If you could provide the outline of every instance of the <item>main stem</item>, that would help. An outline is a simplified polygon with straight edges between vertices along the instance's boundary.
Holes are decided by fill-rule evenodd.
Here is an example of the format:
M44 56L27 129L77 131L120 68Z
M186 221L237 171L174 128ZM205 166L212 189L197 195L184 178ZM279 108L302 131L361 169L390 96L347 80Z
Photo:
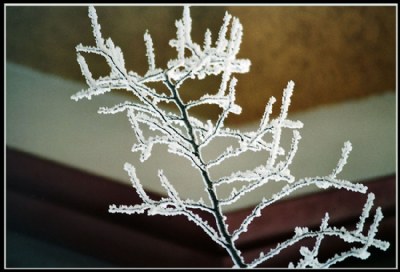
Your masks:
M182 101L174 85L167 79L166 83L168 87L171 91L178 107L181 112L184 123L187 128L191 144L193 148L194 154L199 160L203 166L203 167L200 168L203 179L207 186L207 191L212 203L212 207L216 221L217 227L220 234L224 237L224 241L225 249L227 250L236 266L243 268L248 267L243 261L236 248L232 240L232 236L230 235L225 223L224 219L214 187L207 169L204 166L205 165L199 150L199 145L196 143L192 125L190 123L186 107Z

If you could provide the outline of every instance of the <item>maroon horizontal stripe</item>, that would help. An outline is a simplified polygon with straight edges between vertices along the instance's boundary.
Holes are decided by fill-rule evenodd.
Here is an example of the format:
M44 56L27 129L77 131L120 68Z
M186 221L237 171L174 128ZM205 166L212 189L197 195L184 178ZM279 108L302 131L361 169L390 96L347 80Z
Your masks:
M108 261L116 266L127 267L215 267L232 265L229 256L198 227L183 216L169 217L157 216L108 214L108 204L133 204L141 203L133 188L107 179L9 148L6 149L6 208L7 230L19 231L75 250ZM294 226L318 227L326 211L330 213L330 225L354 227L366 199L366 195L339 190L329 190L281 201L266 208L260 217L254 220L247 233L243 234L238 242L238 246L248 261L258 255L260 250L266 250L293 235ZM392 249L395 245L396 176L395 175L368 181L369 191L376 194L375 207L381 205L385 218L380 227L377 238L392 241ZM298 260L298 245L284 251L264 266L287 266L287 262ZM229 226L234 227L239 225L252 209L244 209L228 213ZM321 256L330 256L332 250L338 250L344 247L333 240L327 240L327 246L322 246ZM384 256L389 259L396 256L393 250ZM209 222L212 218L206 214L200 214ZM312 245L312 241L304 241L304 244ZM155 198L160 198L155 194L149 194Z

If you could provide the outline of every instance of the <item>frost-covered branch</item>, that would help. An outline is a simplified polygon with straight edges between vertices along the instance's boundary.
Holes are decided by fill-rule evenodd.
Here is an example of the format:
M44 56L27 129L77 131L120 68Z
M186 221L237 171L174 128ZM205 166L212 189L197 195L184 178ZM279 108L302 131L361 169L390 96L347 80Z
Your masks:
M109 210L110 213L139 214L143 213L147 211L147 215L165 215L169 216L176 215L185 215L190 220L194 222L199 226L215 241L220 244L222 243L222 239L218 237L218 235L214 229L208 225L209 224L199 216L188 209L199 209L212 214L212 209L203 203L187 200L183 200L179 197L178 193L164 175L162 170L159 171L159 178L162 186L166 189L169 198L163 198L159 201L153 200L148 196L136 174L136 170L134 166L126 162L124 168L130 177L132 185L142 200L144 204L132 205L121 205L117 207L116 205L110 205Z
M365 260L369 255L368 248L372 246L381 250L385 250L389 247L389 243L375 238L378 226L383 217L380 207L377 207L373 222L366 236L362 234L362 230L349 231L343 227L339 229L335 227L328 227L329 214L326 214L324 219L323 219L319 230L315 231L311 231L306 227L296 227L295 231L295 235L291 238L279 244L274 248L271 249L268 253L262 252L259 257L254 260L248 267L255 267L279 254L282 250L306 238L312 238L316 237L316 243L313 250L303 247L299 250L303 258L299 262L296 268L304 268L308 267L315 268L327 268L334 264L351 256L357 257ZM325 236L336 236L344 241L348 243L359 243L363 246L359 248L353 248L349 251L337 254L322 264L317 258L318 250L322 240ZM366 206L372 205L372 197L369 197L365 205ZM295 268L292 263L290 263L288 268ZM364 219L361 218L360 221Z
M362 259L367 259L370 254L367 249L372 246L381 250L385 250L389 247L389 243L375 238L378 228L379 222L384 218L380 207L377 208L373 221L366 236L362 235L365 220L369 215L370 210L373 205L374 194L370 193L364 207L363 212L357 225L357 229L353 231L349 231L344 228L339 229L335 227L328 227L328 221L329 217L327 213L323 220L319 231L316 232L310 231L306 228L297 228L295 237L301 236L306 237L313 237L317 235L316 243L312 251L305 247L300 248L300 252L303 258L299 260L296 268L326 268L349 257L356 257ZM322 240L326 236L337 236L344 241L348 243L352 243L357 242L362 244L362 246L358 248L354 247L347 251L340 254L336 254L324 262L320 262L317 258L318 250ZM294 268L294 265L290 262L289 267Z
M285 185L279 192L274 194L271 198L263 198L259 204L254 208L250 215L248 215L241 225L233 234L233 239L238 239L240 234L247 231L247 228L253 220L257 217L261 216L261 211L266 207L276 202L289 195L295 191L304 187L312 185L326 189L330 187L334 187L338 189L345 189L351 191L360 193L364 193L367 191L367 187L365 185L352 183L348 181L342 180L335 180L328 177L317 177L313 178L307 178L301 179L291 184Z
M101 107L98 112L102 114L113 114L125 112L133 130L136 140L132 147L132 152L139 152L141 163L150 158L155 145L166 145L169 152L187 159L201 177L208 198L206 202L182 198L161 168L158 172L158 178L166 193L160 200L151 199L137 176L135 167L128 163L124 165L132 184L142 203L134 205L109 205L109 213L161 215L168 216L182 215L195 223L213 240L227 251L235 267L254 267L278 254L284 249L307 237L313 237L317 240L313 249L301 248L300 252L303 257L297 264L298 268L308 267L319 268L328 267L350 256L365 258L369 255L367 249L372 246L386 251L389 244L375 238L378 226L383 216L379 207L376 210L375 218L367 235L361 234L373 204L374 194L369 194L355 231L328 226L328 215L324 218L318 231L311 231L306 228L296 228L292 238L279 244L268 253L262 252L258 258L248 263L235 243L248 228L255 218L260 217L262 210L299 189L308 186L316 186L322 189L332 188L349 190L358 193L367 193L367 186L336 178L345 166L352 147L350 142L346 142L342 150L342 155L332 173L323 177L311 177L296 180L289 170L295 157L301 138L299 130L304 126L302 122L288 119L288 112L294 90L294 81L289 81L283 92L279 115L275 118L271 117L276 98L271 97L267 103L258 127L253 131L244 132L226 127L226 120L230 114L240 114L242 109L236 102L236 92L237 80L232 74L249 72L250 60L237 58L243 35L243 27L238 19L226 12L215 43L211 31L207 28L202 45L192 40L192 20L189 7L184 7L182 18L176 21L176 38L170 40L169 45L176 49L177 57L169 60L165 68L157 66L155 49L151 35L147 30L144 36L148 68L144 76L132 71L127 71L122 51L110 38L104 40L95 7L90 6L88 12L93 31L95 46L77 45L77 60L88 87L72 96L74 100L87 99L116 90L124 89L133 95L134 99L109 107ZM282 189L268 198L263 197L235 231L229 231L223 208L239 201L242 197L268 183L269 182L282 182ZM215 167L222 167L226 161L234 157L239 157L248 152L266 152L265 161L253 169L232 172L216 179L212 178L210 170ZM211 94L207 93L198 99L187 102L180 98L180 88L187 79L202 79L209 75L221 76L221 83ZM317 258L319 248L325 236L335 236L349 243L358 242L363 246L336 255L322 264ZM84 54L94 54L102 56L110 68L110 75L94 78L85 59ZM202 120L190 115L190 109L209 104L217 105L222 110L215 122ZM214 158L205 161L204 149L214 140L219 138L236 141L236 145L229 146ZM292 142L289 148L281 145L281 137L286 130L292 130ZM158 92L148 84L153 82L159 82L167 88L168 94ZM235 186L227 197L219 197L218 190L227 185ZM213 227L199 215L198 210L211 215L214 221ZM159 105L166 103L175 106L175 111L168 112ZM236 183L243 183L238 189Z

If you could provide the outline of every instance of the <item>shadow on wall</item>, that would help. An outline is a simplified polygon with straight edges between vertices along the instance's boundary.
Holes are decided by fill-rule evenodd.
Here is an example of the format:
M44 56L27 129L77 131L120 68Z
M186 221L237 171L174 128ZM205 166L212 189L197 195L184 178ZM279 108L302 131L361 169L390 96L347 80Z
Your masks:
M289 80L294 80L297 84L291 112L306 109L320 104L333 103L395 89L395 46L396 14L395 6L340 6L298 7L293 6L277 7L273 6L249 7L196 6L191 8L194 40L202 44L205 29L209 27L213 34L213 42L217 38L222 19L226 10L240 19L244 28L244 36L239 58L249 58L252 62L250 73L238 76L237 96L238 102L243 108L243 115L233 116L229 119L231 125L259 119L263 112L265 104L271 95L280 98L283 89ZM94 43L86 7L63 6L6 6L6 38L7 60L30 66L43 71L60 75L66 78L83 81L76 59L74 47L80 43L89 45ZM125 56L127 68L143 74L147 68L143 35L147 28L152 36L155 47L157 65L164 67L167 61L177 53L168 46L168 41L176 36L175 20L181 18L182 7L152 6L105 7L99 6L97 10L104 37L112 37L113 41L122 48ZM184 88L187 92L185 99L192 99L206 92L212 93L218 88L219 78L212 78L187 84ZM86 56L94 75L105 74L108 68L101 57ZM197 113L207 118L216 114L217 107Z

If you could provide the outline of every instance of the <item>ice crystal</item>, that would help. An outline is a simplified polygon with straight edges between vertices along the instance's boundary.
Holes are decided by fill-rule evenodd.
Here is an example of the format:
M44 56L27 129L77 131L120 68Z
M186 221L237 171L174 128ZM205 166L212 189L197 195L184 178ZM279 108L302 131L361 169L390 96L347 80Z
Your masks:
M95 8L91 6L89 12L96 46L77 45L76 49L78 62L89 88L71 96L75 100L91 97L122 88L132 93L139 100L127 101L110 108L103 107L99 109L99 113L110 114L125 112L135 134L137 142L132 146L132 151L140 153L142 162L151 157L154 144L168 145L168 151L189 160L194 168L201 174L208 197L208 201L183 199L169 181L167 176L161 168L157 175L166 193L166 197L159 200L152 200L144 189L133 165L125 163L124 169L128 174L133 186L143 203L130 206L113 204L109 206L109 213L139 214L147 212L148 215L183 215L203 229L210 238L224 248L231 256L234 267L255 267L277 255L284 249L306 238L315 237L316 241L314 248L301 247L300 252L302 257L297 264L290 263L289 267L306 268L326 268L351 256L366 259L369 255L368 249L372 246L386 251L390 244L375 238L379 224L383 217L380 207L376 209L374 220L367 234L363 234L365 220L368 218L373 204L374 195L370 192L355 231L328 226L329 214L322 219L320 229L316 231L305 227L296 227L294 236L278 244L268 252L260 252L259 257L251 261L245 260L235 243L247 229L255 218L261 216L262 210L302 187L314 185L323 189L331 188L344 189L360 193L366 193L367 189L365 185L337 179L337 175L343 170L352 147L349 141L344 144L341 157L330 175L297 179L292 175L289 169L298 148L301 137L299 131L303 126L302 122L288 119L288 112L295 84L290 80L283 92L279 115L275 118L271 118L273 107L277 100L273 97L269 99L259 125L255 131L243 132L225 127L225 121L229 114L241 114L241 107L236 104L235 96L237 79L232 76L236 73L249 72L250 60L237 58L243 34L243 28L238 18L226 13L215 44L213 44L211 30L206 30L202 46L191 39L192 20L189 7L185 5L182 19L176 21L176 38L170 40L169 45L177 50L177 58L168 61L166 68L157 68L152 38L148 32L144 33L148 70L143 76L126 70L122 50L110 39L104 40ZM235 231L229 231L222 208L237 201L243 196L272 181L287 182L281 190L270 197L264 197ZM264 164L250 170L236 171L217 179L211 179L210 170L230 158L239 156L248 151L265 151L269 153ZM215 94L205 94L197 100L184 102L179 95L179 87L189 78L201 79L210 75L221 75L221 82ZM322 239L327 236L336 236L346 242L351 243L358 242L362 246L337 254L323 263L318 258L318 252ZM83 55L89 53L103 56L112 70L108 76L94 79ZM215 138L229 138L237 141L237 147L229 146L217 157L208 161L203 158L203 149ZM188 110L206 104L214 104L219 106L222 112L214 123L209 120L205 122L190 115ZM234 187L228 196L219 197L216 188L239 181L245 183L240 187ZM287 152L280 144L283 129L293 130L292 143ZM216 228L211 226L197 214L195 210L202 210L212 215L215 220ZM169 94L160 94L149 86L149 82L160 82L167 87ZM157 105L161 102L174 103L180 114L166 112ZM159 134L149 136L142 129L143 125Z

